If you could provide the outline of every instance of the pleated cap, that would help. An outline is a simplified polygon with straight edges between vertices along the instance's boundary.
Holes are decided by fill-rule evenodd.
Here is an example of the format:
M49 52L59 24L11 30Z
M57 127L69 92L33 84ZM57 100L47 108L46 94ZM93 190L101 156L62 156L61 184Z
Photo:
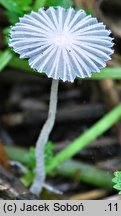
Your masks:
M113 52L113 41L112 43L113 38L110 35L111 31L107 30L105 26L102 22L98 22L97 18L94 18L90 15L87 16L84 10L75 11L73 8L65 9L61 7L55 8L51 7L48 9L40 8L38 12L32 12L28 15L26 15L20 19L20 20L16 25L11 28L9 46L13 48L16 53L20 54L20 58L29 58L29 65L34 69L39 72L44 72L49 77L56 79L60 79L64 81L68 81L73 82L76 77L84 78L91 76L93 72L99 72L101 68L105 67L107 61L111 59L110 56Z

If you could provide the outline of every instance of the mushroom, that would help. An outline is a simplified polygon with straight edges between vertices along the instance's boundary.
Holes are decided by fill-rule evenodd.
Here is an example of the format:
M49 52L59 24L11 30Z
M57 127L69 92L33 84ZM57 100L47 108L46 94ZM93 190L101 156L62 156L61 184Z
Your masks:
M52 82L49 108L48 117L41 131L38 139L36 145L36 161L35 178L30 190L35 194L39 195L42 189L46 177L44 163L44 150L55 121L56 110L57 106L57 95L58 89L59 79L65 81L73 82L76 77L84 78L91 76L93 72L99 72L101 68L105 67L107 61L111 59L110 56L113 52L112 48L113 44L113 38L109 36L111 32L106 29L105 25L94 18L91 15L87 16L84 10L75 11L73 8L65 9L61 7L50 7L45 11L44 8L40 8L38 12L32 12L28 15L24 15L16 25L11 28L9 46L13 48L16 53L20 54L20 58L29 58L29 65L34 69L39 72L45 72L48 77L52 78Z

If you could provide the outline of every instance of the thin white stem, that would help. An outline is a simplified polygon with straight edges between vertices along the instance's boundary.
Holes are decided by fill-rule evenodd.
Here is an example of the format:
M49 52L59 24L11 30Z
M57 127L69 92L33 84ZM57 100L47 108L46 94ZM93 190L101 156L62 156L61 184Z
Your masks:
M57 103L58 87L59 81L53 79L52 81L50 97L50 101L49 108L48 117L41 131L36 144L36 168L35 173L36 175L32 186L31 187L30 191L35 194L38 195L39 195L42 189L43 185L44 184L46 175L45 170L44 154L45 150L45 145L47 144L49 136L53 128L55 120L56 113L57 107Z

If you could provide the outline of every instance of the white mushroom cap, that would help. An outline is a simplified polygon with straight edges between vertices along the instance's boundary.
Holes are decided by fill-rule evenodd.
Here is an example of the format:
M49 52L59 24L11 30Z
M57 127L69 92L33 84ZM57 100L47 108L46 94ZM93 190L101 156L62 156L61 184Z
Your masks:
M101 68L105 67L108 60L110 60L110 56L113 52L112 47L113 45L112 38L109 36L111 32L105 28L105 25L97 20L96 18L92 18L91 15L87 16L84 10L75 11L75 10L71 8L67 9L60 7L55 8L51 7L49 9L45 10L41 7L38 12L30 12L32 13L21 18L20 17L20 22L11 28L10 37L10 41L9 46L13 48L16 53L20 54L20 58L29 58L29 64L32 68L37 70L39 72L45 72L47 76L55 79L60 79L64 81L69 81L73 82L76 77L82 78L91 76L93 72L99 72Z

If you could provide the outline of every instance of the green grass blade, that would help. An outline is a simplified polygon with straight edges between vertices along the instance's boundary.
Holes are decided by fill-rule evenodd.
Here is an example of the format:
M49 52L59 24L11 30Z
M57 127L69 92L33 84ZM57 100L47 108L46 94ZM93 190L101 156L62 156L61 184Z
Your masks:
M77 161L71 159L66 161L62 164L56 169L55 173L65 177L68 178L75 180L79 180L80 181L91 185L108 189L112 189L113 185L112 180L113 176L112 173L106 171L98 168L94 165L91 165L83 162Z
M12 58L13 56L12 52L9 51L11 50L6 50L0 54L0 72L7 66L9 62Z
M103 69L102 69L100 73L93 73L92 77L86 79L100 80L101 79L121 79L121 67L107 67Z
M33 71L29 65L27 60L19 59L18 57L14 56L9 62L9 66L16 69L22 70L26 72L33 72Z
M61 6L65 8L68 8L72 6L73 4L72 0L47 0L46 6L50 7L51 6L56 6L54 7L58 6Z
M37 11L38 11L39 8L45 6L47 0L36 0L34 4L34 10Z
M82 149L88 145L93 141L100 136L115 124L121 117L121 102L119 105L110 112L107 114L100 120L84 133L79 137L77 138L67 147L55 156L50 165L46 167L47 174L48 173L52 171L52 170L56 168L62 163L66 160L72 157L73 156Z
M113 80L118 79L116 80L121 79L121 67L108 67L103 69L102 69L100 73L93 73L92 77L84 79L82 80L87 80L85 79L92 80L108 79L115 79ZM35 71L31 69L29 65L27 60L23 60L18 58L19 57L14 56L10 62L9 61L9 66L13 68L19 69L27 72L33 72ZM40 73L38 73L38 76L43 75Z

